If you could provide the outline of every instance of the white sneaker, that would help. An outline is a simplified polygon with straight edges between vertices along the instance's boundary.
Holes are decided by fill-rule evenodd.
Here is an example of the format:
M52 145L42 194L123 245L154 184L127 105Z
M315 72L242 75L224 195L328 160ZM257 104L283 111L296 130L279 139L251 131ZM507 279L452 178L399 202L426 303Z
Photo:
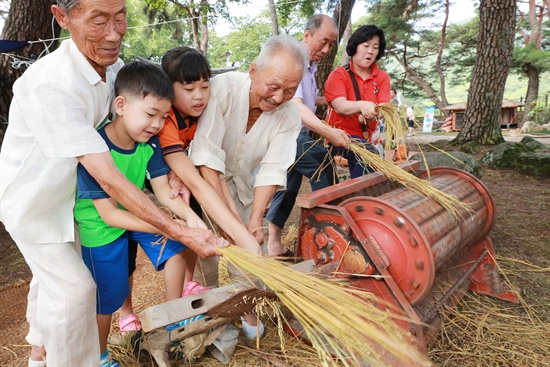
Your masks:
M46 361L44 360L40 361L36 361L32 360L29 358L28 367L46 367Z
M255 340L259 334L259 336L260 340L262 338L265 332L265 328L263 323L260 319L259 322L257 326L253 326L248 324L244 319L245 318L241 317L243 333L247 339L251 340Z

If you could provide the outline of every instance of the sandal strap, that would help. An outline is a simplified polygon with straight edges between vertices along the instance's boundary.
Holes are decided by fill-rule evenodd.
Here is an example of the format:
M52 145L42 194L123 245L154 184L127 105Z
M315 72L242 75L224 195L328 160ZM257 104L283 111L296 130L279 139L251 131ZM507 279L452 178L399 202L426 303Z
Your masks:
M119 319L119 328L122 330L128 326L133 324L136 328L141 327L141 324L139 319L137 315L133 313Z

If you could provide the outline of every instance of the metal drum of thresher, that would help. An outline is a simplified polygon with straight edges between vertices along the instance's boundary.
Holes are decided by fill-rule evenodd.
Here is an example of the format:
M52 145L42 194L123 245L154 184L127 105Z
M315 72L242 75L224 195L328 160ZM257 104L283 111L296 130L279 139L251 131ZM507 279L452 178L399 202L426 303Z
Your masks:
M461 170L446 167L433 169L418 178L429 179L430 184L442 192L453 196L468 206L469 210L462 207L457 207L458 216L454 215L443 207L434 199L420 195L406 188L399 188L377 197L353 197L339 204L348 211L363 233L372 241L376 241L390 262L388 271L411 305L419 304L428 294L434 283L436 271L460 249L472 242L486 238L494 222L494 203L486 187L476 178L470 174Z

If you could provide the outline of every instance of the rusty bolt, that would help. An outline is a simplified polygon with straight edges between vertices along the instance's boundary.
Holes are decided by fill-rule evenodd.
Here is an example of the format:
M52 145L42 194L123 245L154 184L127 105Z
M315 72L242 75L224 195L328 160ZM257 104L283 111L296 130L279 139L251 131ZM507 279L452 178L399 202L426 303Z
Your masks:
M383 209L379 207L375 207L375 211L374 209L375 214L379 215L383 215L384 214L384 210Z
M420 270L424 270L424 261L420 259L417 259L415 264L417 269Z
M398 228L402 228L404 225L404 219L400 217L396 218L395 218L393 222L394 222L394 223Z
M355 208L357 212L364 212L365 210L363 206L361 205L357 205Z
M420 287L420 283L416 280L415 279L411 279L410 284L411 288L415 289L415 290L419 288Z
M414 248L418 247L418 243L416 239L414 237L410 237L409 239L410 245Z

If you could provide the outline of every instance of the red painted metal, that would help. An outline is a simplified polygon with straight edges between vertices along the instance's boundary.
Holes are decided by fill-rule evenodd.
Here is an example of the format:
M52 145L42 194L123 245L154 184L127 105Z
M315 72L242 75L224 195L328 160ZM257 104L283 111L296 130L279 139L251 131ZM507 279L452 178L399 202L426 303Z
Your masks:
M502 284L497 270L491 241L487 237L495 219L495 208L488 190L477 178L463 171L451 168L438 168L419 175L441 191L452 195L470 206L472 212L459 208L459 219L453 216L432 199L424 197L388 181L384 175L376 173L341 183L328 189L316 191L299 199L302 206L299 242L297 255L307 260L312 259L320 266L338 261L337 272L350 279L350 286L361 288L374 294L382 301L380 307L391 307L400 310L407 320L394 320L407 334L413 336L420 350L426 351L427 344L441 323L437 310L444 304L451 308L462 299L456 292L460 289L469 289L517 303L517 295ZM415 161L405 167L412 172L418 166Z

